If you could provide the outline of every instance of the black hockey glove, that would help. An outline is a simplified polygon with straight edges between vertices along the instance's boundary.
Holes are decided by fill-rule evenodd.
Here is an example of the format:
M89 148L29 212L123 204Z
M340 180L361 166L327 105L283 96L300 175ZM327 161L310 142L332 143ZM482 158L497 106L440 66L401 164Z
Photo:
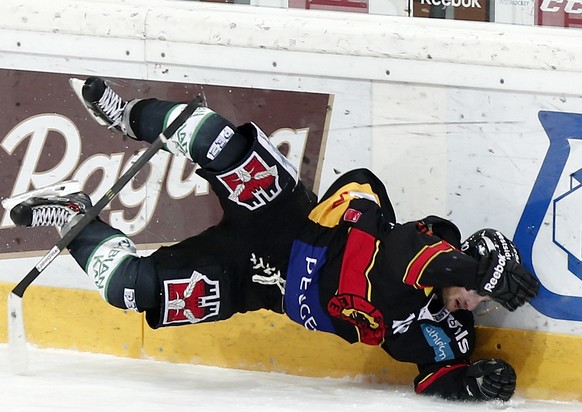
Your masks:
M478 293L483 296L489 296L495 301L501 304L510 311L514 311L537 295L539 284L536 278L521 265L518 251L513 242L498 231L491 229L484 229L470 236L461 246L461 250L479 260L478 279Z
M499 359L489 359L487 360L478 360L469 365L466 372L466 389L472 393L468 393L474 400L489 400L498 399L504 401L508 401L514 393L516 385L516 375L515 371L511 365L504 361Z
M480 278L478 293L483 296L489 296L495 301L501 304L510 311L514 311L537 295L539 285L537 280L520 264L513 260L509 260L499 253L494 252L488 257L481 258L478 274Z

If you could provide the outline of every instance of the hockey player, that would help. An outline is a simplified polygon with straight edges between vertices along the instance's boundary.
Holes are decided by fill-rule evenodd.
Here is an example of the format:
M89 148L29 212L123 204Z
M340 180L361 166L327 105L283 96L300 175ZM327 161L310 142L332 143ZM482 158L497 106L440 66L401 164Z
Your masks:
M96 218L69 245L70 253L93 280L102 297L113 306L145 312L149 327L156 328L223 320L237 313L265 309L284 314L309 329L334 333L348 341L379 345L397 361L417 363L419 373L414 382L416 393L461 400L509 400L515 391L516 375L511 365L500 359L470 360L476 342L472 311L483 301L494 300L512 312L537 294L538 282L520 263L519 254L512 241L494 229L481 229L462 243L458 228L450 221L434 216L402 224L397 222L384 185L367 169L352 170L336 180L319 201L300 181L294 168L253 122L236 127L207 107L199 106L166 145L168 152L186 157L200 165L199 174L208 180L219 199L225 215L219 224L174 245L161 248L148 257L138 257L135 245L125 234ZM100 78L89 78L85 82L72 78L72 85L96 120L132 138L151 143L186 105L154 99L125 101ZM11 219L20 226L54 225L64 234L92 205L86 193L53 193L40 197L30 197L11 209ZM257 272L257 266L269 269Z

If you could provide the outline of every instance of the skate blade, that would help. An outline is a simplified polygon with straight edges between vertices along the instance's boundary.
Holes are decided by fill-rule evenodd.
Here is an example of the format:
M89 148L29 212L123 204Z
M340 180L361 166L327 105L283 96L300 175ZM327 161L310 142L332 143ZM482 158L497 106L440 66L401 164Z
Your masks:
M100 114L94 111L91 106L87 104L82 95L82 89L85 81L77 78L69 78L69 84L73 90L77 97L81 102L83 106L87 111L100 125L105 126L110 126L106 121L102 119Z
M66 181L27 192L2 200L2 207L7 210L10 210L19 204L33 197L56 196L60 196L72 193L79 192L81 189L80 183L74 179L69 181Z

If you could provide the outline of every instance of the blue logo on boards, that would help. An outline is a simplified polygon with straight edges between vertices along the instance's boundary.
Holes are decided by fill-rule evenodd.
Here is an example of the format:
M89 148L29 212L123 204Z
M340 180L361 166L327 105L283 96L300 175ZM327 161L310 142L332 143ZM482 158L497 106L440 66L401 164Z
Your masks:
M444 332L442 328L429 324L421 324L420 326L426 340L433 349L435 354L434 360L438 362L446 360L454 359L454 354L450 346L450 342L451 340L448 335Z
M552 318L577 321L582 320L582 296L574 296L576 287L581 286L582 274L582 114L540 111L538 117L549 139L549 147L517 227L514 240L520 251L524 265L540 280L536 270L544 275L540 281L539 295L531 301L532 306L541 313ZM562 294L552 291L550 283L572 291L572 294ZM549 284L543 285L544 280Z

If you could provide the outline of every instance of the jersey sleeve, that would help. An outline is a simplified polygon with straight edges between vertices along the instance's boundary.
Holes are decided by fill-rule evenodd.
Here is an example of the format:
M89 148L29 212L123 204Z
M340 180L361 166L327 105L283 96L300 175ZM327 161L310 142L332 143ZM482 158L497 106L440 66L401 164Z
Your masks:
M388 251L389 257L397 273L402 274L402 282L417 289L434 288L440 288L452 286L464 287L470 290L476 290L478 285L477 279L478 261L460 251L460 236L456 227L451 223L443 219L431 216L424 220L397 225L388 235Z

